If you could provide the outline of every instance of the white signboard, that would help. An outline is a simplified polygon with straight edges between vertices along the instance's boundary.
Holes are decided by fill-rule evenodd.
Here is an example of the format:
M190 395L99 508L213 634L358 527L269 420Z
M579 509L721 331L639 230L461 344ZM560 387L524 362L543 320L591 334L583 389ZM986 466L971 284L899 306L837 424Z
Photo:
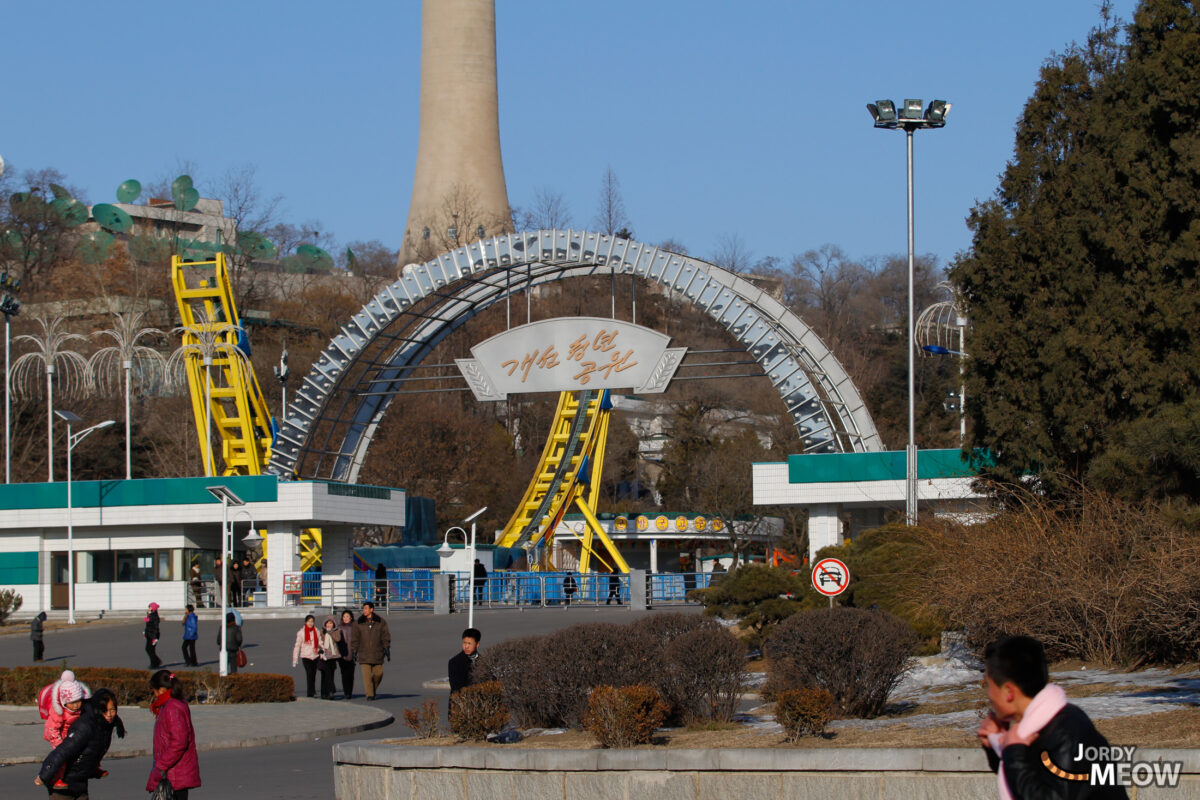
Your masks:
M661 393L665 390L686 352L686 348L667 348L670 337L648 328L619 320L587 317L547 319L518 327L492 337L472 348L473 359L455 359L477 400L501 400L514 393L576 391L587 389L630 389L638 394Z

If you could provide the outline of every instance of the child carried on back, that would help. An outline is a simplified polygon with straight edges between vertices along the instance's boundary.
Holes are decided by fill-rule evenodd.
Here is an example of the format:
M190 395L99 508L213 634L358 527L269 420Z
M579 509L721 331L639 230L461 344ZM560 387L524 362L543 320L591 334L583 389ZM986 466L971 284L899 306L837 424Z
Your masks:
M76 679L72 670L65 670L57 681L42 688L38 696L38 709L44 721L44 738L54 749L60 745L74 723L81 717L82 702L91 696L90 688ZM63 770L60 769L51 788L61 789L67 785L61 781ZM124 727L118 716L115 720L115 727L119 737L124 737ZM96 773L97 779L106 776L108 771L98 767Z

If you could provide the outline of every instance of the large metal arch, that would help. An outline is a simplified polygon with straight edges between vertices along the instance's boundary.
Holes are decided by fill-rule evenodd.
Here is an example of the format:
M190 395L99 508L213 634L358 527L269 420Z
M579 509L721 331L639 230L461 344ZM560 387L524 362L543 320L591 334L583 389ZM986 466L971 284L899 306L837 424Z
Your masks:
M424 264L406 267L400 278L381 291L345 324L316 361L290 403L276 439L267 471L281 476L356 482L374 433L403 382L440 341L487 307L540 285L577 277L626 274L661 284L721 323L762 367L783 400L804 443L804 452L859 452L883 450L875 425L850 377L818 336L795 314L751 282L713 264L626 239L590 231L544 230L500 235L460 247Z

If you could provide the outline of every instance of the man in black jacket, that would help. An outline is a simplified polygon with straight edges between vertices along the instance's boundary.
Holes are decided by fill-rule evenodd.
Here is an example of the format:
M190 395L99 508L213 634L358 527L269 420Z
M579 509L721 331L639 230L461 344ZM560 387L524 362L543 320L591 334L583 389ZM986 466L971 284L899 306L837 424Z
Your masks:
M81 716L71 727L66 737L44 760L34 784L47 786L50 798L75 798L88 795L88 780L108 774L99 767L109 748L114 727L122 737L125 729L120 725L115 697L109 689L99 689L94 696L83 703ZM55 777L61 768L63 772L57 784Z
M44 657L44 623L48 617L44 611L37 614L31 622L30 627L31 631L30 635L33 645L33 659L36 663L42 661Z
M462 650L448 661L448 671L451 695L473 683L473 668L478 655L478 644L481 639L481 632L474 628L468 628L462 632Z
M1048 681L1048 670L1042 644L1027 636L1010 636L994 641L984 649L985 683L991 712L976 731L992 771L998 772L998 789L1001 800L1084 799L1108 800L1128 797L1123 787L1091 785L1093 754L1099 753L1103 762L1111 751L1107 742L1080 708L1067 703L1064 690Z

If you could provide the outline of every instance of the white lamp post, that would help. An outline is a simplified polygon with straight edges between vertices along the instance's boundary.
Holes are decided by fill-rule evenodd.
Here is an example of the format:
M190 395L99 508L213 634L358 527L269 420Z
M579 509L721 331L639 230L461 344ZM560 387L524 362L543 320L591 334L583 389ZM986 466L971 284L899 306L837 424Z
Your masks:
M68 624L75 624L74 571L72 473L72 452L76 445L92 432L115 424L115 420L108 420L85 429L77 433L72 433L72 425L82 422L81 418L72 412L63 410L55 410L55 414L67 424L67 530L68 552Z
M916 525L918 518L917 485L917 447L915 441L915 347L914 285L915 257L913 195L913 135L916 129L943 128L952 104L939 100L933 100L926 109L921 99L906 99L898 112L892 100L880 100L867 106L877 129L901 129L906 133L907 153L908 249L908 441L906 451L906 525Z
M244 506L245 502L224 485L205 486L205 489L222 503L222 528L221 543L222 555L221 604L221 648L219 656L219 675L228 676L228 659L227 640L228 634L226 621L228 592L228 560L231 547L231 530L228 517L228 506Z
M486 511L488 507L483 507L462 521L471 523L471 530L469 539L468 572L468 597L469 603L468 628L473 627L474 587L474 565L476 549L476 519ZM462 532L465 540L468 533L461 527L456 526L448 529L445 534L443 544L437 551L444 563L453 552L448 543L449 534L455 530Z

